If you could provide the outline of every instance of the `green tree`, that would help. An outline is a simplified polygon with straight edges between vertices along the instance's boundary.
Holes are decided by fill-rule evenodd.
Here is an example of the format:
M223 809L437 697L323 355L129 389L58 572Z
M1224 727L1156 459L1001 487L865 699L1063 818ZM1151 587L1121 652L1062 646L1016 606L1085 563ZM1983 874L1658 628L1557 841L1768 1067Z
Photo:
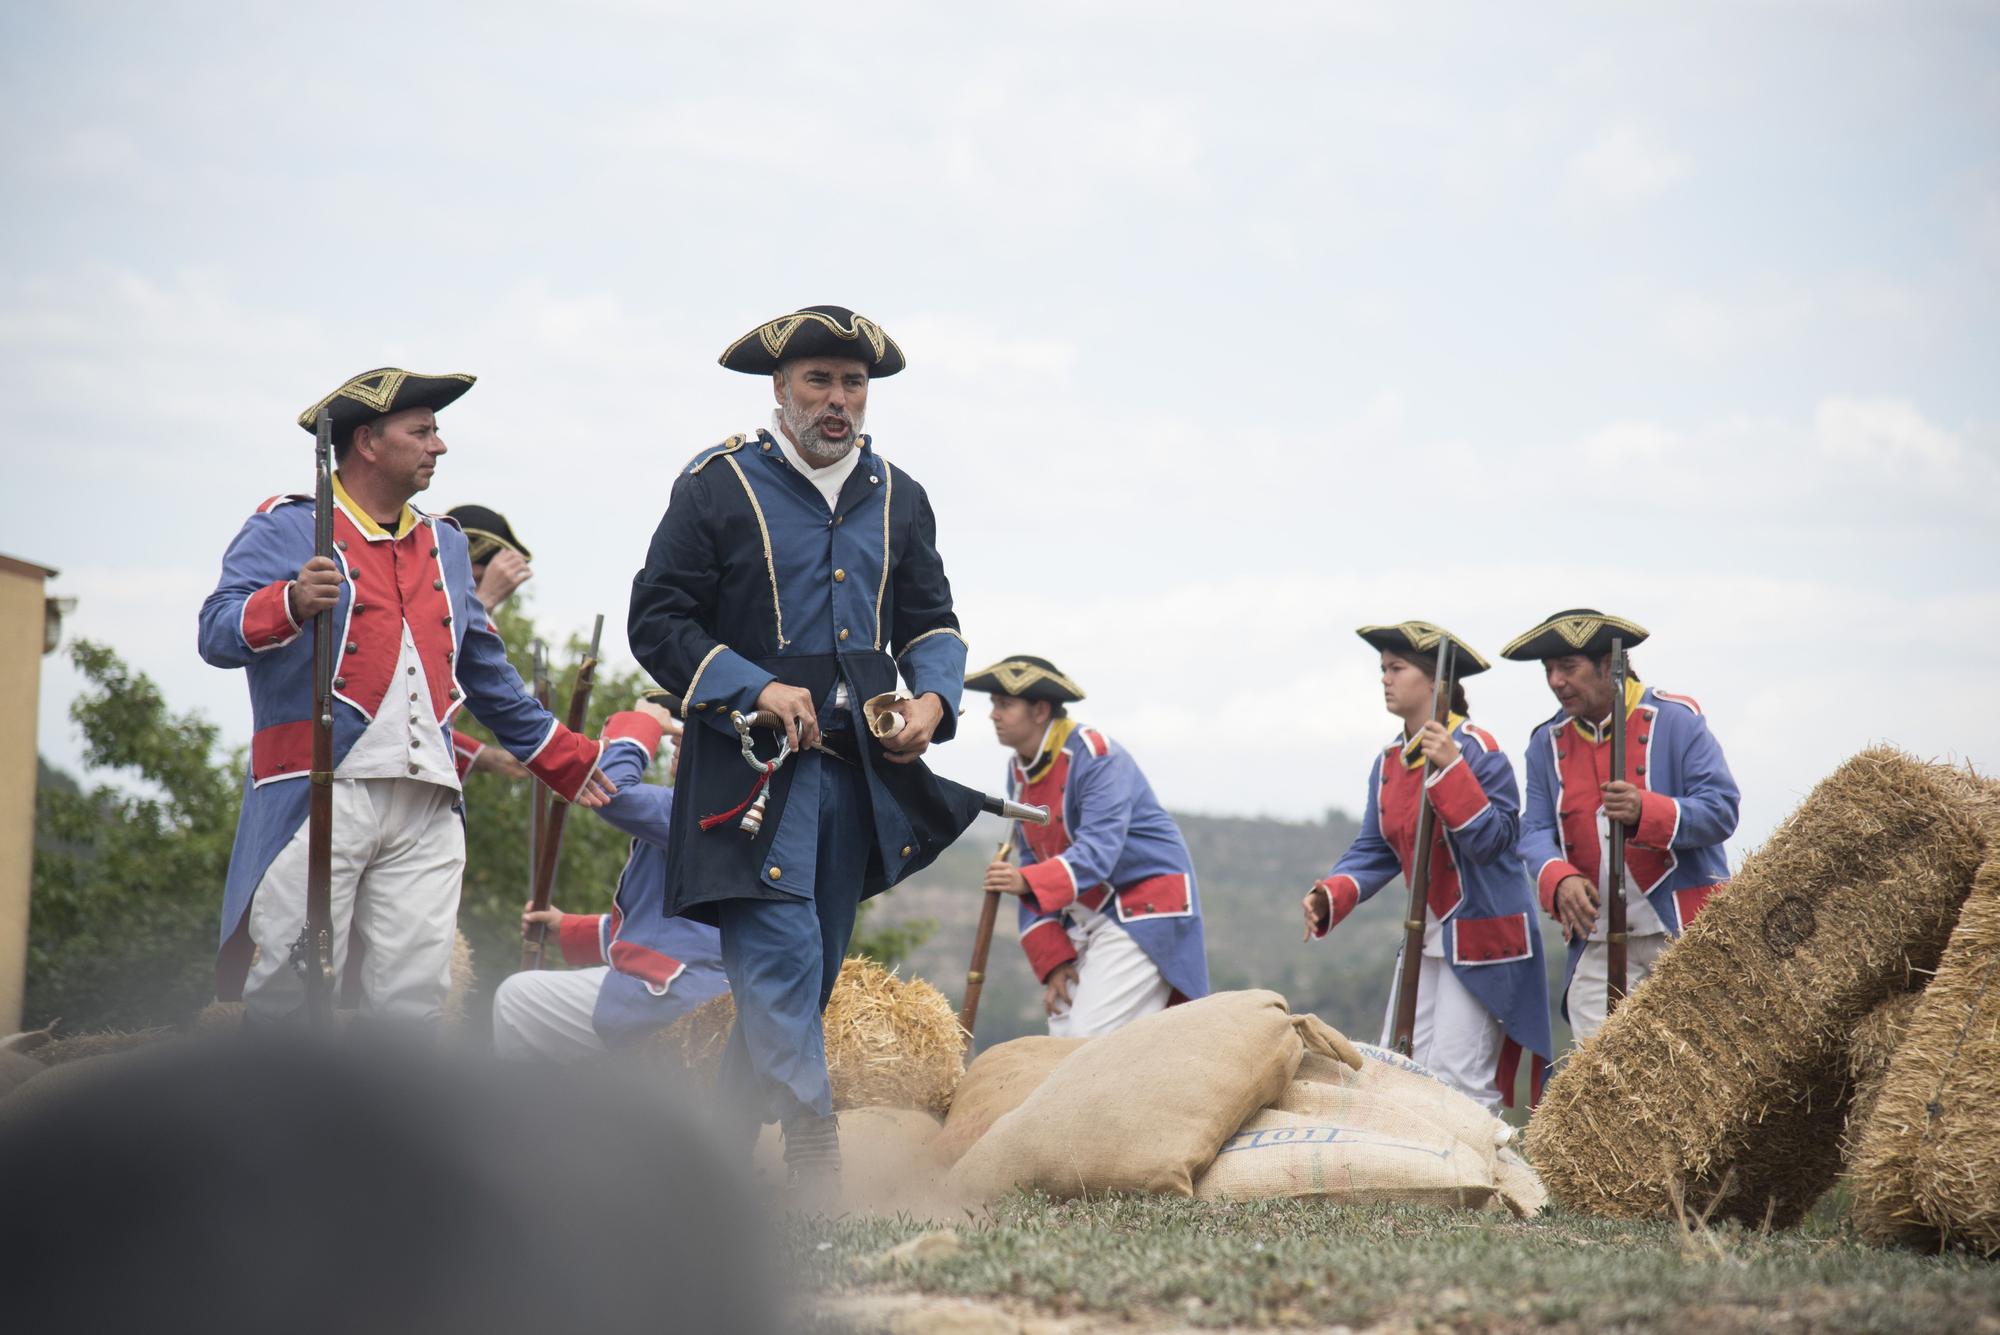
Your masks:
M241 756L217 758L217 728L195 715L172 715L154 682L102 645L78 640L68 652L88 684L69 712L83 734L87 763L137 780L136 787L46 782L38 790L25 1015L31 1027L61 1016L67 1029L144 1026L185 1020L211 997L219 905L240 802Z

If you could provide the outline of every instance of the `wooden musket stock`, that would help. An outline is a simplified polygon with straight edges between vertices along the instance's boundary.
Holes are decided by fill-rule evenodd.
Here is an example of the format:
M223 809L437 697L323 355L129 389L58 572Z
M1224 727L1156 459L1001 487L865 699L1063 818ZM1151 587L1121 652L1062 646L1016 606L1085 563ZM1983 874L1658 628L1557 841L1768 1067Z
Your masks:
M1625 824L1611 819L1608 842L1609 867L1606 882L1607 997L1606 1002L1607 1017L1627 994L1628 934L1625 892ZM1627 737L1625 697L1628 671L1622 638L1614 638L1611 652L1612 720L1610 771L1613 781L1626 781Z
M1002 895L996 891L986 891L968 970L964 998L959 1017L959 1024L964 1033L964 1042L967 1049L971 1047L977 1012L987 968L989 951ZM1007 857L1012 841L1004 840L999 844L994 857L996 861Z
M531 905L534 911L546 910L551 902L569 802L551 803L538 834L534 887ZM604 617L600 614L596 618L589 650L579 666L570 696L566 723L571 732L582 733L586 724ZM521 966L522 970L541 969L546 953L547 923L536 922L525 932Z
M1420 803L1416 825L1413 863L1392 1035L1393 1050L1407 1057L1413 1055L1419 979L1424 941L1427 901L1437 820L1427 785L1420 787ZM1440 635L1431 720L1448 726L1456 672L1452 640Z
M331 885L333 718L334 613L337 601L313 617L313 726L309 800L305 922L291 952L291 964L303 974L308 1020L315 1029L330 1023L334 989L332 958ZM331 415L323 409L316 422L315 465L315 556L333 560L333 449Z

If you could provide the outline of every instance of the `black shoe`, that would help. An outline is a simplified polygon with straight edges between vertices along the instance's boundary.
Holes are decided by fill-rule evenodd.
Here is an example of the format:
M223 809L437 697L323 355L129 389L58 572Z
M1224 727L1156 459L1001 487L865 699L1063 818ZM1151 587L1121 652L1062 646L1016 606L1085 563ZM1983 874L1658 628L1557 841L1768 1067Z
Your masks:
M791 1208L809 1213L830 1214L837 1212L841 1185L841 1162L837 1115L820 1116L803 1112L783 1122L784 1159L787 1167L787 1192Z

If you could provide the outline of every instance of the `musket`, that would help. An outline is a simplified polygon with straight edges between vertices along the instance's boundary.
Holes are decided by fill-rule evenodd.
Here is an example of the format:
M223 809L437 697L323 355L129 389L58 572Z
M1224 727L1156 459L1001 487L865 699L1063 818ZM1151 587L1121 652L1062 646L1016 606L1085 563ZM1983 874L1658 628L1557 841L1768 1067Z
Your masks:
M1437 818L1426 784L1421 786L1415 834L1414 854L1404 940L1398 976L1398 992L1392 1032L1392 1046L1400 1055L1412 1057L1428 897ZM1440 635L1431 720L1448 726L1456 672L1452 639Z
M313 733L309 796L305 921L290 951L290 962L303 978L308 1019L313 1028L324 1028L330 1021L333 996L331 880L333 745L332 697L335 630L333 622L336 603L321 610L313 617ZM316 423L315 464L315 556L334 560L332 475L333 467L332 419L329 412L321 410Z
M1044 825L1049 823L1050 813L1047 807L1019 803L993 794L978 794L982 811L1009 820ZM733 724L739 721L747 728L757 728L786 733L783 718L768 711L756 711L749 714L731 713L728 720ZM683 698L664 689L657 694L662 706L677 714L683 712ZM823 744L813 748L843 761L847 759ZM778 762L760 762L752 760L752 765L760 768L767 764L774 770ZM789 740L780 756L789 754Z
M959 1025L964 1033L964 1042L968 1051L972 1043L975 1021L986 972L991 941L996 926L997 914L1002 894L997 891L986 891L968 969L964 999L959 1016ZM1004 859L1011 849L1010 839L1001 841L994 856L995 861Z
M1609 868L1606 880L1607 1016L1627 994L1627 965L1628 933L1625 892L1625 824L1621 821L1609 821ZM1625 698L1628 670L1622 638L1613 638L1610 661L1612 702L1610 773L1614 782L1627 780L1627 736Z
M530 901L534 898L538 864L538 856L551 798L549 790L537 780L528 783L529 818L528 839L528 888ZM531 641L530 656L533 697L545 712L551 712L552 686L549 673L546 643L538 637Z
M536 911L548 909L551 900L569 803L550 804L539 834L531 908ZM599 650L604 617L600 613L596 618L588 652L578 667L569 700L566 723L571 732L582 733L585 728ZM522 970L541 969L546 950L547 923L536 922L525 932L521 966Z

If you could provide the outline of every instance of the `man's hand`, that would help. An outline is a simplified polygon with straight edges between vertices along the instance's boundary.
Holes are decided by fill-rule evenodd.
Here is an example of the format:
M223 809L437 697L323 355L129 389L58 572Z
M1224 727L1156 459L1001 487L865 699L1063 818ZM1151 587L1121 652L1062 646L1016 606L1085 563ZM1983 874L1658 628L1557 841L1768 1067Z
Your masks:
M927 693L917 699L897 702L893 707L904 719L903 727L884 742L885 758L893 763L905 764L915 760L927 750L933 735L943 716L944 704L935 693Z
M496 611L523 584L533 577L532 569L519 553L503 547L487 563L476 586L475 595L490 613Z
M616 785L598 768L594 766L581 792L571 801L574 805L589 809L603 808L618 790Z
M476 753L469 767L471 773L490 773L511 781L529 778L531 774L527 767L498 745L490 744L485 746Z
M1330 897L1324 887L1314 886L1302 900L1305 925L1304 940L1309 942L1329 929L1331 912Z
M673 712L655 701L643 697L633 704L632 709L649 717L660 724L667 738L679 738L683 731L683 725Z
M537 923L543 924L552 932L558 930L564 913L552 904L547 909L535 910L531 901L524 905L521 922L522 930L525 937Z
M1051 1017L1065 1013L1069 1010L1079 975L1078 966L1073 960L1062 964L1053 969L1045 982L1044 999L1045 1015Z
M288 589L288 603L294 621L302 626L311 618L337 603L342 579L339 569L330 557L315 556L302 568Z
M1616 780L1601 786L1602 802L1608 818L1622 825L1635 826L1641 818L1643 806L1641 789L1630 783L1622 780Z
M1556 887L1555 900L1557 915L1563 926L1566 940L1570 941L1587 939L1594 929L1599 903L1598 890L1581 876L1571 875L1561 879Z
M1460 756L1460 749L1444 725L1433 720L1425 723L1417 736L1423 756L1434 773L1442 770L1456 761Z
M988 865L984 874L983 887L984 891L1026 896L1029 890L1022 872L1004 859L997 859Z
M756 710L775 716L791 740L793 750L803 752L820 741L816 702L808 690L773 680L762 689L755 703Z

